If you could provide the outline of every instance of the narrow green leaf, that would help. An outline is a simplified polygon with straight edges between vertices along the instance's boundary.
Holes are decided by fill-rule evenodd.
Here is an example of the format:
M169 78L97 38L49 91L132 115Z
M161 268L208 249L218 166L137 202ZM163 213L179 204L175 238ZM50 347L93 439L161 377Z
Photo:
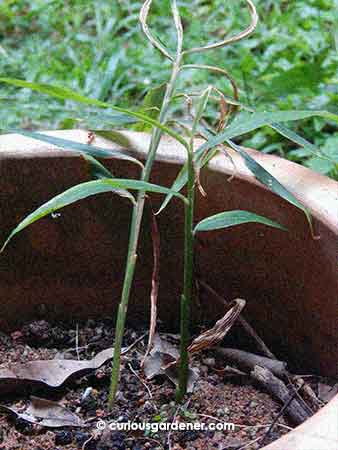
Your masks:
M217 154L218 150L216 149L209 151L204 151L203 145L195 151L193 156L194 160L194 165L197 170L201 169L208 164L211 159ZM171 187L173 189L176 191L180 191L184 187L188 180L187 163L185 163L179 173ZM169 203L172 198L172 194L168 194L165 199L160 208L157 212L156 215L161 213L166 207ZM207 137L211 137L211 133L203 127L203 134L207 136ZM203 96L202 102L209 98L210 93L205 92Z
M322 150L292 130L281 124L276 122L272 122L265 124L276 131L281 135L305 149L310 153L321 158L326 159L332 162L330 158L322 152ZM240 106L243 110L248 112L257 114L257 111L250 107L242 103L234 102ZM241 115L237 120L244 120L245 116ZM229 100L233 101L232 99Z
M197 128L202 117L205 111L212 89L211 87L207 87L204 91L199 98L198 104L197 105L195 117L193 122L192 131L192 135L195 135Z
M95 134L102 137L107 140L119 145L120 146L126 149L131 150L133 149L133 146L135 146L130 139L124 132L113 130L92 130Z
M308 152L317 157L331 161L331 160L328 156L324 155L322 151L312 143L308 141L304 138L293 131L282 125L274 122L270 124L271 129L272 128L280 134L285 137L307 150Z
M217 214L204 219L197 224L194 230L194 233L198 232L215 230L222 229L250 222L259 223L286 231L288 230L283 226L278 223L267 218L247 211L241 210L235 210L233 211L228 211Z
M207 165L210 160L215 156L218 150L213 150L206 153L203 151L199 150L194 153L194 164L196 169L200 169ZM181 169L179 173L171 187L174 191L178 192L184 187L188 180L187 162L185 163ZM159 209L156 213L156 215L160 214L164 210L171 200L173 196L170 192L166 197L164 201Z
M90 155L86 154L83 154L82 156L84 160L88 163L89 168L91 177L94 179L113 178L113 176L111 172L102 164L97 160Z
M143 168L143 164L135 158L134 158L119 151L111 149L106 149L98 147L92 145L84 144L77 142L36 132L28 131L20 129L17 129L9 131L19 134L54 145L67 150L74 150L81 153L91 155L91 156L104 158L111 157L115 157L133 162Z
M311 216L309 212L299 200L290 192L274 177L256 161L241 147L237 145L230 140L226 140L227 143L242 156L248 169L252 172L256 179L266 186L275 193L279 196L303 211L309 223L312 235L313 235L313 228Z
M162 105L166 89L166 82L160 85L153 88L148 91L143 101L143 105L139 112L147 115L153 119L157 119ZM147 126L147 124L143 123L139 123L133 128L137 131L143 132L151 130L151 127Z
M89 98L69 89L51 85L44 83L35 83L13 78L1 77L0 82L1 82L24 88L28 88L38 92L43 93L62 100L70 100L89 105L106 108L110 108L115 111L137 118L145 123L149 124L160 129L178 141L186 148L188 148L187 142L179 134L152 118L144 114L115 106L112 104Z
M318 156L331 161L331 158L324 154L315 146L305 139L283 125L274 122L270 122L265 124L274 129L279 133L301 146L307 149ZM187 168L185 163L172 186L173 190L180 191L184 187L187 182ZM195 153L194 157L198 160L208 147L207 148L204 143ZM166 207L171 200L172 196L169 194L165 199L158 212L156 213L158 214ZM210 156L205 158L203 163L199 166L202 167L208 163L217 152L214 149L213 152ZM295 206L300 207L305 213L305 208L289 193L283 192L286 195L285 199L289 196L293 197L296 202ZM311 231L313 232L311 219L307 212L306 215L311 227ZM209 132L210 137L209 142L218 136L211 137ZM203 132L205 133L208 131L204 129ZM227 129L232 130L229 126ZM282 188L286 190L281 184ZM232 132L229 134L232 135Z
M248 113L240 115L221 133L211 138L200 147L204 150L207 150L225 142L227 139L231 139L255 130L263 126L269 125L274 122L283 122L294 121L316 116L322 117L338 123L338 116L326 111L280 111L276 112Z
M113 178L112 173L102 164L97 160L91 156L87 154L82 154L83 159L87 162L89 169L90 174L93 179L100 179ZM121 197L126 198L131 201L133 205L137 205L134 197L129 191L120 189L115 189L111 191Z
M77 121L86 121L90 127L95 128L104 124L107 124L111 126L122 126L137 123L138 119L131 117L127 116L124 114L97 112L99 111L85 111L87 110L80 111L70 110L69 114ZM91 124L95 124L95 126L89 125Z
M185 202L187 202L186 198L177 192L174 192L170 189L149 183L137 180L121 179L115 179L108 178L82 183L71 188L53 198L30 214L11 232L0 251L1 253L13 237L15 235L36 221L66 206L74 203L82 199L98 194L108 192L113 192L117 189L126 189L164 194L171 193Z

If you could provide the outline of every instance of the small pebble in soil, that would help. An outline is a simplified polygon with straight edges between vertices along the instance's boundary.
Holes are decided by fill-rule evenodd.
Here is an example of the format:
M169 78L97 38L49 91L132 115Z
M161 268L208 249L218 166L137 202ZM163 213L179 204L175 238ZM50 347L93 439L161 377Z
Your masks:
M75 441L78 446L81 447L83 446L85 442L89 440L91 436L89 433L85 433L81 431L77 431L79 432L76 432L74 436L75 436Z
M119 389L116 394L115 399L118 402L126 402L126 399L123 394Z
M127 415L122 415L118 417L116 421L117 422L124 423L128 422L129 419Z
M143 406L144 411L149 413L150 412L156 411L155 410L154 405L149 401L148 400L146 401L145 402Z
M179 443L185 443L188 441L192 441L196 440L199 436L199 433L195 431L184 431L186 432L182 432L179 437Z
M33 429L33 425L30 423L20 418L17 418L15 421L15 427L17 431L23 434L29 434L31 433Z
M55 434L55 444L58 445L67 445L71 443L72 443L73 437L72 433L69 431L57 431Z
M91 387L87 387L84 392L81 398L81 403L85 402L87 398L88 397L90 396L93 390L93 388Z
M98 391L94 389L91 387L87 387L84 392L82 396L80 401L81 407L89 411L95 410L97 406L97 403Z
M205 366L214 367L215 365L215 358L209 357L210 358L206 358L202 359L203 364L207 365Z
M97 444L97 450L112 450L110 449L119 450L125 450L126 446L124 441L126 436L123 433L119 432L115 432L113 433L103 433L101 436L100 440Z
M244 442L238 439L232 438L230 437L226 439L226 447L223 447L223 450L237 450L243 447Z

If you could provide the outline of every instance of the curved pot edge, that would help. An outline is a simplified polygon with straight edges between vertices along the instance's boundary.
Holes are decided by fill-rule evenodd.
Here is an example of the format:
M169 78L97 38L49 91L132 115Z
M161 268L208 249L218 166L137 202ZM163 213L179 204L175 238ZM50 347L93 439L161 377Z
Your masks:
M327 405L320 409L317 413L293 430L262 449L265 450L287 450L291 449L300 450L337 450L338 434L337 420L338 418L338 395L336 395Z
M338 235L338 182L331 179L293 162L277 156L259 152L251 149L246 150L267 170L289 189L315 216L321 220L333 231ZM0 158L5 157L20 158L64 156L75 156L75 152L62 150L62 155L56 146L17 134L6 134L0 136ZM124 145L113 144L104 138L95 137L95 145L105 148L112 148L124 150L136 157L144 160L148 149L150 138L148 133L122 130L118 132L125 141ZM228 147L228 152L231 159L222 154L217 155L209 164L210 170L220 172L230 176L234 175L247 180L266 189L262 184L258 182L246 166L241 157L233 150ZM186 152L183 146L169 136L163 136L157 154L158 160L168 163L183 164L186 159ZM81 129L71 130L43 131L43 133L48 135L76 141L82 143L87 143L88 131ZM196 148L203 142L196 138ZM23 146L29 146L29 150L22 151ZM236 169L234 174L234 163Z

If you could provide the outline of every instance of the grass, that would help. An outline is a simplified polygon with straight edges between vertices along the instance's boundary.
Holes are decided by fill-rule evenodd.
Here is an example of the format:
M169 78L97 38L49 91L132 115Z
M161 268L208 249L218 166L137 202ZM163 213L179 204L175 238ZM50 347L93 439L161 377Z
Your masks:
M6 0L0 4L0 75L66 86L89 96L121 106L139 106L149 86L165 81L170 67L139 32L138 13L141 1L95 0ZM337 113L338 90L337 83L338 54L337 49L338 5L336 0L311 0L292 2L280 0L256 0L256 6L262 19L253 37L226 48L192 57L194 63L220 65L226 69L231 67L231 71L239 86L241 102L258 110L291 109L324 109ZM84 112L70 103L44 98L27 90L17 90L2 86L0 97L4 107L0 111L1 129L20 127L31 129L42 128L68 128L82 125L73 120L75 110L77 117L83 117ZM181 0L179 4L185 29L185 42L188 47L199 45L212 36L217 41L228 33L235 34L248 20L248 15L241 2L218 0ZM298 149L272 130L266 128L241 138L242 143L266 152L279 154L338 178L337 165L314 157L303 149ZM293 126L297 132L321 148L332 158L338 161L338 126L316 118L312 118ZM161 39L170 47L174 47L174 31L172 27L168 0L155 3L151 23ZM183 79L180 87L186 91L200 90L214 83L231 97L231 90L227 81L206 71L189 71ZM101 127L100 120L92 116L85 122L94 128ZM207 115L214 117L214 109L210 108Z

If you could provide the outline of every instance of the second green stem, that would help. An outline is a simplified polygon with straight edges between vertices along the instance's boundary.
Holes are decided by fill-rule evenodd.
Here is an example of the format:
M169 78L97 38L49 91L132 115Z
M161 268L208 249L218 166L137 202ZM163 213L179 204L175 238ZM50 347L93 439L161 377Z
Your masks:
M183 293L181 299L181 308L180 331L181 335L180 348L179 384L176 396L177 401L181 401L186 394L189 374L189 359L188 348L190 341L190 324L191 304L193 284L193 276L194 246L193 223L194 219L195 175L193 160L193 140L188 154L188 179L187 188L188 204L185 209L185 226L184 249L184 284Z

